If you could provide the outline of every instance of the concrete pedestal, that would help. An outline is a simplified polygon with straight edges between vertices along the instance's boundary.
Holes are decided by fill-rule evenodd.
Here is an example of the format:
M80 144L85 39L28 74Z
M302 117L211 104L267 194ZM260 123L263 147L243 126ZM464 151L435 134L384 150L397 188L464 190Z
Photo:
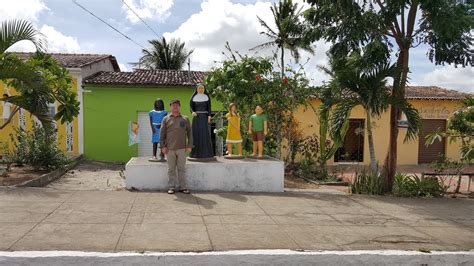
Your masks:
M215 162L204 162L186 161L186 175L188 188L193 191L224 191L247 192L284 192L284 162L274 159L255 160L257 159L227 160L220 157ZM125 167L126 187L141 190L164 190L168 189L167 162L149 162L147 157L132 157Z

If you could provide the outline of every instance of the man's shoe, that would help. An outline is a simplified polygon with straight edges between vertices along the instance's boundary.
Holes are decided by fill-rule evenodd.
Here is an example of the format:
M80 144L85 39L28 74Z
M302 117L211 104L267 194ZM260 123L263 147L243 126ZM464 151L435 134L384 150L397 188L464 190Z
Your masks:
M170 188L167 192L169 194L174 194L175 193L175 189L174 188Z
M179 191L185 194L190 194L190 191L187 189L183 189Z

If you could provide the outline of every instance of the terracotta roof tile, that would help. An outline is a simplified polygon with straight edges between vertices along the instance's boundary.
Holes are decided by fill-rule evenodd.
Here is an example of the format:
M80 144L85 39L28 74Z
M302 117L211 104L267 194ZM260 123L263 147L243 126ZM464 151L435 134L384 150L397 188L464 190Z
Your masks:
M463 99L467 97L474 97L473 93L462 92L450 89L443 88L435 86L405 86L405 99L422 99L445 100L458 100ZM355 94L347 90L343 92L345 97L350 97ZM312 98L316 99L318 98L318 94L314 94Z
M120 71L116 58L114 56L105 54L77 54L55 53L47 53L59 62L60 65L66 68L81 68L104 59L110 59L114 67L115 71ZM27 59L35 53L14 52L21 58Z
M435 86L407 86L406 89L405 95L407 99L434 99L451 100L455 100L462 99L468 96L473 97L474 95L471 93L467 93L449 89L439 87Z
M136 70L132 72L100 72L95 75L89 77L84 80L85 84L119 85L157 85L180 86L193 86L204 81L204 79L208 72L198 71L172 70Z

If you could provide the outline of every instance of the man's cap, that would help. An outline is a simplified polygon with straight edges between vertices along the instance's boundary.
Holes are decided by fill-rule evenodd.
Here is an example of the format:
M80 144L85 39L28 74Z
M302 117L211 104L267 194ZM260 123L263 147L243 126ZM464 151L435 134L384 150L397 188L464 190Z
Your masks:
M175 97L172 101L171 99L170 105L175 104L173 103L178 103L180 106L180 100L176 98Z

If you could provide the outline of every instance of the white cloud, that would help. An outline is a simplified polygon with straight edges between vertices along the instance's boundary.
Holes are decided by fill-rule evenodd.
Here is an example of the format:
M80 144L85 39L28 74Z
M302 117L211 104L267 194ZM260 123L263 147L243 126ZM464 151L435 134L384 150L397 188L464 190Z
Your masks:
M455 89L467 92L474 93L474 67L455 67L451 65L447 65L445 66L439 67L432 71L424 75L422 79L423 83L419 85L427 85L438 86L447 88L451 89Z
M124 72L125 72L129 71L125 64L119 63L118 64L119 66L121 71Z
M47 42L47 52L60 52L71 53L78 52L80 48L77 38L65 35L54 28L54 27L44 24L39 28L38 21L39 14L48 9L43 0L23 0L19 1L2 1L0 11L0 19L23 19L31 21L35 26L44 36ZM34 52L36 50L33 44L28 41L20 41L11 47L8 51Z
M126 4L122 4L122 8L126 13L126 18L133 23L139 22L139 18L127 7L127 5L134 11L143 19L150 19L158 21L163 22L171 15L169 11L173 5L173 0L125 0Z
M75 37L65 35L55 29L53 26L43 25L40 31L46 38L48 45L48 52L56 52L71 53L75 53L79 52L80 48L77 38Z
M190 16L178 29L171 33L164 33L165 38L178 38L185 42L187 48L194 49L192 56L192 67L195 69L208 69L214 65L214 61L219 61L223 59L221 52L224 50L225 41L229 41L232 48L243 53L250 53L249 49L267 40L258 33L263 30L256 18L257 14L267 21L271 19L270 3L256 3L252 5L233 4L228 0L209 0L201 3L201 11Z
M49 10L45 4L43 0L4 0L1 1L0 16L0 21L12 19L24 19L32 21L37 21L40 13L45 10Z
M271 27L275 27L273 16L270 9L271 2L257 2L253 4L235 4L228 0L208 0L201 3L201 11L192 15L174 32L163 33L166 38L178 38L185 42L188 49L194 49L194 53L191 56L191 68L198 70L208 70L214 66L218 66L215 61L219 62L226 58L222 55L226 41L230 43L231 48L238 51L243 54L254 54L250 49L258 45L270 40L260 33L265 30L258 21L257 15ZM325 64L327 60L325 53L330 46L321 41L315 44L317 48L314 56L307 53L302 53L301 63L305 63L308 56L310 60L305 66L305 70L309 77L313 79L315 84L321 84L322 80L327 80L327 78L322 72L317 69L317 65ZM257 51L257 55L272 55L273 48ZM288 63L291 56L288 50L286 53L286 63ZM301 6L301 1L297 1Z
M47 42L47 52L54 53L59 53L57 52L66 53L76 53L80 51L80 47L77 38L71 36L67 36L58 31L54 27L47 25L43 25L40 30ZM32 52L36 51L35 47L31 42L27 41L20 41L8 49L9 51L26 52Z

